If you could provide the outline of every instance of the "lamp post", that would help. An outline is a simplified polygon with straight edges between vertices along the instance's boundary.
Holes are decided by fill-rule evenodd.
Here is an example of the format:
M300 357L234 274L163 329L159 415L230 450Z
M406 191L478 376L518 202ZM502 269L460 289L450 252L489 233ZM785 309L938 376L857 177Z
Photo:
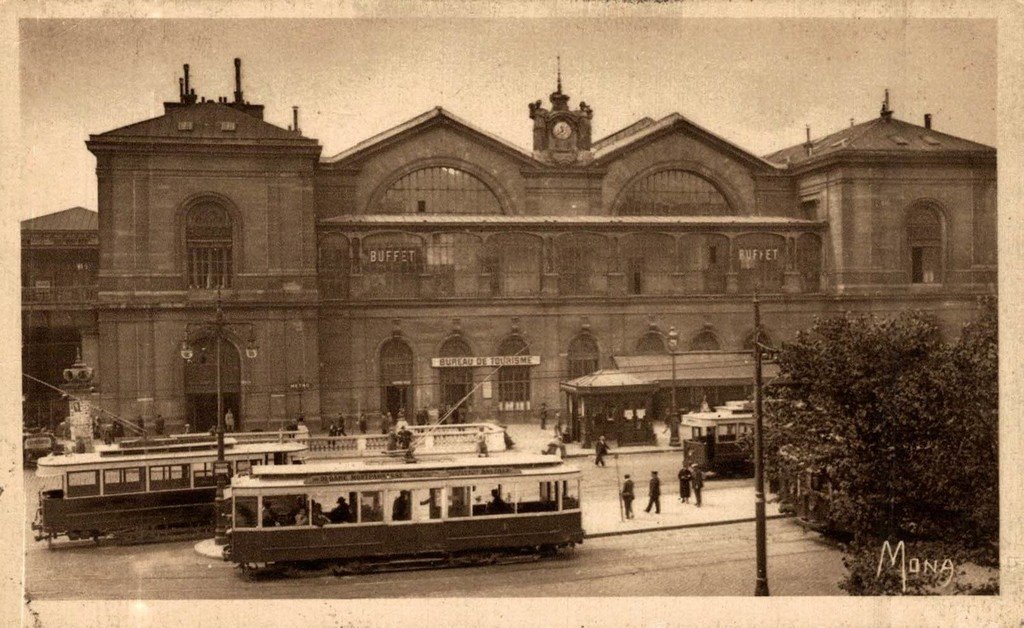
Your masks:
M303 393L311 388L311 384L303 380L299 380L299 381L289 384L289 389L298 393L299 409L299 415L303 416Z
M258 356L258 346L255 341L254 326L248 323L230 323L225 320L221 305L221 293L218 287L215 318L211 322L196 324L187 324L186 329L186 338L181 342L180 355L186 362L190 362L195 354L187 338L200 329L213 338L215 345L215 355L217 414L216 427L217 457L214 470L216 485L215 544L222 545L227 543L224 504L224 492L227 482L228 470L224 454L225 419L223 405L222 354L221 346L227 327L232 326L246 327L250 333L245 352L246 358L253 359Z
M754 360L755 364L754 379L754 417L755 445L754 450L755 462L755 532L756 554L756 575L755 596L769 596L766 562L766 535L763 446L762 393L762 360L761 327L759 300L755 289L753 298L754 320Z
M680 447L680 441L678 412L676 386L676 359L679 341L679 336L676 328L671 326L668 336L668 347L670 352L672 369L671 373L672 377L671 400L671 417L669 422L670 432L670 439L669 446L674 447Z

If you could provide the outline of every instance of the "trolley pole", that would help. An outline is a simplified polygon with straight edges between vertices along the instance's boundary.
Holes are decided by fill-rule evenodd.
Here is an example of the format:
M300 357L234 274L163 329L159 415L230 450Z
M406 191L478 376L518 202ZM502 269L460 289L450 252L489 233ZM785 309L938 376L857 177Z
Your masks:
M755 435L754 463L755 467L756 577L755 596L769 596L766 560L766 524L764 478L762 400L762 373L761 326L759 302L756 290L753 299L754 321L754 360L755 364L754 379L754 401Z
M223 337L224 319L221 304L219 288L214 326L216 347L215 352L217 408L216 435L217 449L217 461L215 472L216 485L215 506L215 545L225 545L227 541L224 506L224 493L227 481L227 476L223 469L225 465L224 424L222 380L222 349L221 345Z

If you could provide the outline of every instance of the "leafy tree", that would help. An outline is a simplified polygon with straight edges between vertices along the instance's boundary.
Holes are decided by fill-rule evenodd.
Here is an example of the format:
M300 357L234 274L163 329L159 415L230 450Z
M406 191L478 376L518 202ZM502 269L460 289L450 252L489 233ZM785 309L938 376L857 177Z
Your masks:
M877 566L879 548L884 539L926 544L930 552L939 544L948 556L985 564L995 564L998 540L998 376L996 307L993 299L983 302L978 320L966 326L957 342L945 344L934 321L917 312L886 319L853 314L820 320L779 351L781 385L770 387L765 406L765 459L767 476L784 484L809 472L818 474L830 496L819 516L828 527L845 533L853 542L848 546L850 575L845 585L853 593L891 591L891 583L866 576L871 551Z

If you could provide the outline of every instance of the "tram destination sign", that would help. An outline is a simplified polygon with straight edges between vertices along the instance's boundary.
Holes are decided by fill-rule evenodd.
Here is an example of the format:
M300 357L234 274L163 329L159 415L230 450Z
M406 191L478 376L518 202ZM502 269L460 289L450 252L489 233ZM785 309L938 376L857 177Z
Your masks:
M461 368L484 367L515 366L538 366L541 361L541 355L515 355L513 356L472 356L450 357L437 357L431 359L431 366L435 368Z
M379 481L447 477L481 476L488 475L508 475L521 474L522 470L515 467L499 466L489 467L465 467L444 469L400 470L387 471L334 473L314 475L304 478L303 483L307 485L349 482Z

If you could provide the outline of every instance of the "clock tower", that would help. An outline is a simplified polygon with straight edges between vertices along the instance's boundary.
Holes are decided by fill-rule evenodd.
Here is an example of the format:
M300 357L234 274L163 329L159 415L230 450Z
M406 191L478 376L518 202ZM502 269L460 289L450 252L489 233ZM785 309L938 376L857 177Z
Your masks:
M533 153L536 158L549 163L568 166L587 162L592 158L591 147L591 120L594 112L582 101L577 110L570 110L568 106L569 96L562 93L561 75L559 69L556 91L550 95L551 109L543 108L541 99L529 104L530 117L533 121Z

